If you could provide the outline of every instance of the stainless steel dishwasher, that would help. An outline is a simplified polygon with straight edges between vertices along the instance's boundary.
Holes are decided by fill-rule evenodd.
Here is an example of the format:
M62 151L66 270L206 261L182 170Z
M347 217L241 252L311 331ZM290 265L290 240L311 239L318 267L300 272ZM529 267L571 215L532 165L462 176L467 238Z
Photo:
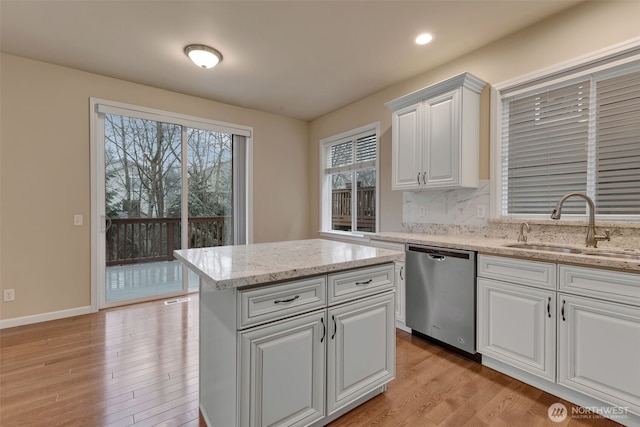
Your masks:
M471 251L407 244L406 249L406 325L419 335L434 339L438 342L477 360L475 339L476 331L475 319L476 315L476 253Z

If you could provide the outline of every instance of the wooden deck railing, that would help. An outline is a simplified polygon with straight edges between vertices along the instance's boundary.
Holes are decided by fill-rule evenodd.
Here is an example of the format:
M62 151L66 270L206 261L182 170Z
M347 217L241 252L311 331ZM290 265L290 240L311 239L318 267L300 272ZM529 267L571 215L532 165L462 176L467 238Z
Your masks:
M159 261L173 261L173 250L180 248L181 238L180 218L113 218L109 229L106 233L106 266ZM215 217L189 217L188 224L189 248L222 246L233 243L227 240L232 233L232 216L217 216ZM357 210L357 221L358 231L375 231L375 187L362 187L357 190L358 203ZM351 189L332 191L332 230L351 230Z
M344 189L342 190L332 190L332 230L350 230L352 223L352 189ZM358 231L375 231L375 215L376 211L375 202L375 187L359 187L357 190L357 225Z
M180 218L113 218L109 229L106 233L106 266L146 262L173 260L173 250L180 248L181 237ZM214 217L192 217L188 219L189 248L220 246L227 244L227 239L232 230L232 221L231 216L218 216Z

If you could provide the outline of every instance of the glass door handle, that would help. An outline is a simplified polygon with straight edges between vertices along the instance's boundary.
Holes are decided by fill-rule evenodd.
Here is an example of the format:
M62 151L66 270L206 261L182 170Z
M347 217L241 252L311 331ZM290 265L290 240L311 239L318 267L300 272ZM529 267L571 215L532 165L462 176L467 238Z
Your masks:
M108 231L111 227L112 225L112 221L110 217L106 215L102 215L102 231L104 232Z

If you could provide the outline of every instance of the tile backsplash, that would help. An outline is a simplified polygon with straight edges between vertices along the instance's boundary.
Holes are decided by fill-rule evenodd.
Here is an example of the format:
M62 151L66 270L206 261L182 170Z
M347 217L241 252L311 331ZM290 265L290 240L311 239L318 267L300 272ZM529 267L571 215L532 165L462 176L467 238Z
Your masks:
M498 238L516 241L521 223L525 221L513 219L489 219L490 181L481 181L478 189L459 189L403 193L403 231L408 232L423 233L435 235L455 235L475 237ZM526 221L530 225L529 242L560 243L578 245L584 245L587 225L587 221L572 221L566 220L554 221L549 219ZM640 223L624 222L605 222L596 220L597 233L602 235L605 229L611 230L611 241L598 242L599 247L640 249ZM478 206L485 210L485 218L477 218Z
M488 180L483 180L478 189L461 189L435 190L416 192L403 192L403 227L406 231L427 232L448 228L441 226L453 225L474 228L487 226L489 214L489 194L490 184ZM484 218L478 218L478 205L485 211Z

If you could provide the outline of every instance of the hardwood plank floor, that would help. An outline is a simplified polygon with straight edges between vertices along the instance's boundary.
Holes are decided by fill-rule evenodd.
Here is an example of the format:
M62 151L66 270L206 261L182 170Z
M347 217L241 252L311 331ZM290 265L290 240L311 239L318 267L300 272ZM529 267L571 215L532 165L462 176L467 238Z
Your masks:
M7 329L0 331L0 427L47 426L205 426L198 412L198 295L192 293L191 302L169 305L159 301L111 309L88 315ZM563 402L571 412L572 404L398 330L396 337L397 347L397 378L390 383L387 391L330 424L331 427L366 426L405 426L409 427L436 426L618 426L615 422L602 418L576 419L568 418L562 423L552 423L547 416L547 409L552 403Z

